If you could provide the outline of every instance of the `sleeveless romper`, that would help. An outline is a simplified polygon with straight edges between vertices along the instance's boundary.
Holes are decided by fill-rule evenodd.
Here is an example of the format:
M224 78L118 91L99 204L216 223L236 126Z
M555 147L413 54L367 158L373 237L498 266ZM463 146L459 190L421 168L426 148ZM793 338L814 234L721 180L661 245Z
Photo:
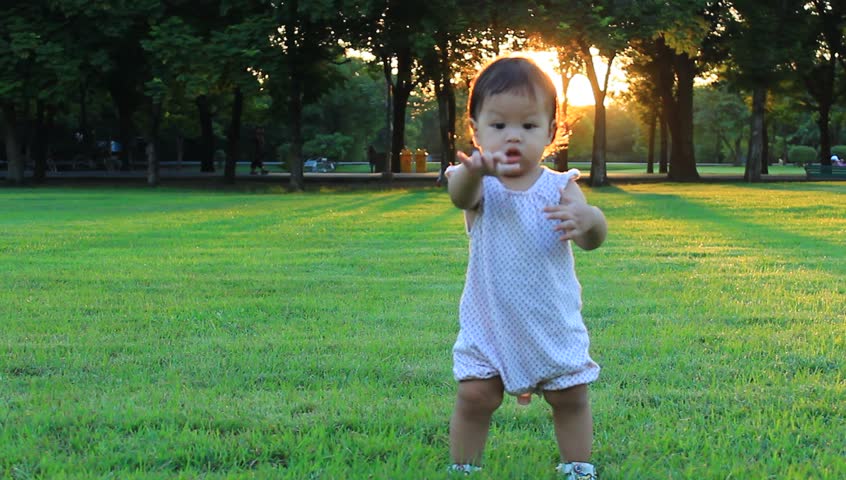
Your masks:
M598 378L600 368L589 356L589 337L581 315L581 287L576 277L570 243L559 240L561 233L552 229L558 220L548 220L542 208L560 202L560 187L565 186L571 177L579 177L578 169L560 173L544 168L536 183L526 191L510 191L495 177L484 177L482 199L473 223L469 228L470 252L465 285L459 308L460 331L453 348L454 365L453 372L456 380L484 379L500 376L508 393L513 395L563 389L592 382Z

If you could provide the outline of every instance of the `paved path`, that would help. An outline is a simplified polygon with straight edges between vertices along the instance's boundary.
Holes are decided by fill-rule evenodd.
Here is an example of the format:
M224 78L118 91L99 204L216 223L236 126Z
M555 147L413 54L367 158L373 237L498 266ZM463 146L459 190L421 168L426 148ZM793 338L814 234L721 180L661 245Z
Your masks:
M71 171L47 172L45 184L64 183L138 183L142 184L146 182L146 171L141 170L127 171ZM388 183L380 173L304 173L305 184L356 185L384 185ZM160 173L160 184L177 183L219 183L223 181L223 172L200 172L193 169L189 170L162 169ZM408 186L435 186L439 175L432 171L431 173L395 173L390 184L401 187ZM668 181L665 174L650 174L612 171L608 173L609 183L658 183ZM236 176L236 183L277 183L283 185L288 185L290 177L289 173L270 173L266 175L240 174ZM743 175L701 174L700 183L714 183L743 182ZM762 175L763 182L784 182L807 181L806 175ZM584 173L583 180L589 179L589 173ZM5 179L5 172L0 172L0 179ZM27 178L31 178L31 172L27 172Z

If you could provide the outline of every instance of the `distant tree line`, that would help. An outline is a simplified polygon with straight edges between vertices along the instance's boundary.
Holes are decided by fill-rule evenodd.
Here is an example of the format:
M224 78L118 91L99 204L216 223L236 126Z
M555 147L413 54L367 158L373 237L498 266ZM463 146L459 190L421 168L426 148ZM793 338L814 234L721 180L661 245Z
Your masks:
M224 178L234 182L236 161L249 153L252 131L245 126L274 125L276 143L291 172L290 188L303 189L303 155L316 151L363 152L370 143L387 153L386 175L399 169L399 152L406 144L408 115L421 91L436 104L437 149L444 162L454 157L462 98L477 66L506 49L555 49L564 86L579 72L588 76L596 102L592 112L591 183L607 184L608 75L598 77L594 62L599 58L609 67L624 59L629 85L625 100L646 127L649 170L654 164L674 180L697 180L695 131L708 133L716 155L726 150L745 160L747 181L759 181L776 144L769 136L779 136L786 151L788 138L798 136L799 114L815 119L820 163L828 163L841 102L846 94L846 3L834 0L744 0L704 1L611 0L598 2L551 0L504 2L492 0L277 0L138 0L130 3L104 0L5 0L0 9L0 103L8 182L24 183L25 158L33 160L33 182L44 181L49 156L62 150L56 132L71 132L85 158L95 158L106 146L98 142L114 137L122 146L116 168L129 168L134 162L146 165L149 184L157 184L163 148L179 159L189 147L203 172L215 170L215 152L225 146ZM697 118L693 94L696 78L711 78L715 107ZM565 98L561 125L565 134L555 163L562 169L568 162L567 136L573 129ZM739 95L749 102L723 101Z

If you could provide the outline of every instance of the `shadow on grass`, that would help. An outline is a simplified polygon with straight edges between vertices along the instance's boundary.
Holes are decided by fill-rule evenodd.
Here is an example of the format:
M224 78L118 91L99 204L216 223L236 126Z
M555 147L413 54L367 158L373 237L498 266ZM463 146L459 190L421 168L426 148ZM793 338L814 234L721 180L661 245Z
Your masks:
M843 182L836 183L814 182L802 182L801 187L802 191L806 191L835 194L841 196L846 196L846 190ZM769 183L748 183L745 182L733 184L737 187L752 190L773 190L791 192L796 192L796 184L792 183L781 183L777 182Z
M617 187L602 187L602 192L626 195L645 207L654 214L677 220L713 225L714 229L737 243L744 243L752 245L757 238L764 239L773 247L785 249L800 249L806 253L816 253L823 254L828 251L842 250L842 246L827 239L812 236L802 235L793 230L773 228L771 226L746 222L717 209L700 204L678 195L653 193L633 193ZM807 206L808 212L819 214L819 206ZM830 189L821 190L841 193L834 185ZM791 212L801 211L802 206L791 207ZM762 187L750 186L755 189L762 189Z
M136 190L116 190L113 194L125 196L124 200L114 201L112 189L93 188L56 191L46 196L42 194L28 194L40 207L48 224L56 224L54 234L76 237L73 242L62 242L39 251L85 252L100 247L111 247L136 243L142 238L148 246L183 239L192 231L204 237L213 232L220 235L258 230L278 224L331 222L331 216L340 214L355 217L378 217L386 213L414 209L418 211L412 217L421 229L446 221L454 212L447 208L434 208L428 200L440 197L440 190L342 192L323 195L316 193L285 195L206 196L199 192L188 192L188 197L181 195L182 191L165 190L151 191L149 196ZM110 225L102 235L80 235L80 230L90 229L92 221L99 224ZM71 217L66 223L53 220L56 207L69 211ZM379 233L361 226L361 234L370 235ZM93 202L95 206L93 212L89 207ZM352 227L361 223L353 220Z

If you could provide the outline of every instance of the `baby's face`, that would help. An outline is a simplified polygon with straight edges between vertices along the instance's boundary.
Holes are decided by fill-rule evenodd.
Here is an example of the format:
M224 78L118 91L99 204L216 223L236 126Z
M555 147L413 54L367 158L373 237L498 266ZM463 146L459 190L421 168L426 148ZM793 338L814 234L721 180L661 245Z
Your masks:
M485 99L481 106L478 117L475 121L471 120L475 141L484 154L493 154L499 152L505 155L509 163L518 163L520 167L508 176L522 176L537 168L547 145L551 143L553 136L552 119L548 105L549 100L540 89L536 88L534 97L522 92L505 92L493 95Z

